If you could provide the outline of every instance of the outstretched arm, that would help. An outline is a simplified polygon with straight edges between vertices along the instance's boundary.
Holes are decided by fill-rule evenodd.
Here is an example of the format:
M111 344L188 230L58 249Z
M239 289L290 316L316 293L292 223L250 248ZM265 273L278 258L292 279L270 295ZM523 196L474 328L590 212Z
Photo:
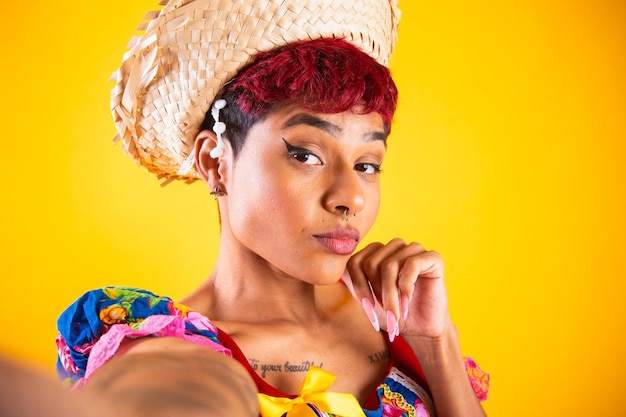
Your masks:
M241 365L231 358L208 349L176 338L142 338L129 344L113 358L99 369L94 374L80 390L87 396L97 396L107 403L108 415L115 415L119 417L176 417L183 415L187 417L204 416L241 416L258 417L258 402L256 388L250 377Z
M40 370L30 365L20 362L8 357L0 355L0 416L11 417L104 417L104 414L99 414L99 410L89 408L87 402L64 389L53 379Z
M257 417L259 412L256 388L250 377L240 364L231 358L203 347L194 345L181 339L167 338L142 338L130 343L118 354L96 371L85 385L72 391L63 388L55 381L36 369L0 356L0 416L7 417L178 417L234 416Z

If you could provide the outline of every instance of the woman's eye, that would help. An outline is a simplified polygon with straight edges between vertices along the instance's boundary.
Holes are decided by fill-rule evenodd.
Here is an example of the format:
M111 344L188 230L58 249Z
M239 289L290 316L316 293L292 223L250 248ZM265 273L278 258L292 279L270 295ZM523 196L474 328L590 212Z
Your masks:
M355 165L355 170L362 172L365 174L371 175L373 174L377 174L381 172L381 167L379 164L369 163L362 163Z
M303 151L290 152L291 156L298 161L310 165L321 165L320 159L314 154L306 150L301 150Z
M308 150L304 148L299 147L292 145L283 138L282 139L286 146L288 152L292 157L298 161L308 165L321 165L322 163L320 159L315 154Z

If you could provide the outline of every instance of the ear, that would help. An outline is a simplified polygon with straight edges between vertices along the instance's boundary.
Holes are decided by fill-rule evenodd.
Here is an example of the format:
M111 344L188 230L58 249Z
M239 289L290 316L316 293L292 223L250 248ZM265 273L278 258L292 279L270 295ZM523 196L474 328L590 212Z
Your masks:
M195 160L195 167L201 179L206 183L211 191L217 186L221 188L223 192L226 192L226 183L229 175L228 173L232 164L232 149L228 140L225 140L222 155L217 158L213 158L210 154L213 149L217 146L217 136L212 130L202 130L197 134L194 146Z
M212 158L210 155L211 150L215 148L217 144L217 138L214 132L207 130L201 130L196 137L194 146L195 158L195 167L201 179L211 187L211 185L216 186L217 184L210 184L210 182L220 181L218 171L219 163L218 159Z

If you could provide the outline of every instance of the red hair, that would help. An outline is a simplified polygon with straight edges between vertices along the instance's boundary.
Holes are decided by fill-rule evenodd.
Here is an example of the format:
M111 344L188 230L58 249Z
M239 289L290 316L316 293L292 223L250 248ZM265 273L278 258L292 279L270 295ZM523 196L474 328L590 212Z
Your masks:
M217 98L225 98L228 104L220 113L227 128L225 135L231 142L236 154L242 146L249 128L275 107L296 103L311 111L326 113L337 113L356 109L363 114L375 112L381 115L388 134L397 103L397 89L388 69L353 45L341 39L324 38L292 43L267 52L259 53L251 64L243 68L234 79L225 85ZM202 128L210 128L212 119L208 113Z
M356 47L346 41L334 39L320 39L293 43L269 52L260 53L252 65L242 70L233 83L232 88L242 91L236 103L244 112L259 116L267 112L274 104L298 102L309 110L327 113L337 113L351 109L358 104L364 104L363 113L375 112L380 114L387 125L391 123L397 100L397 90L388 70Z

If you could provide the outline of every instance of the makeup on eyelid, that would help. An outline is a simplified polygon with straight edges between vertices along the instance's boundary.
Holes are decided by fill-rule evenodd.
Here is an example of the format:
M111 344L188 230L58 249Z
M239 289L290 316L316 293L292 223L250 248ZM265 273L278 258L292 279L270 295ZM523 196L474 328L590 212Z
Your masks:
M320 165L323 163L318 156L308 149L290 144L283 136L282 140L287 148L287 150L291 157L307 165ZM380 163L371 162L355 163L355 169L368 175L379 174L382 172Z

